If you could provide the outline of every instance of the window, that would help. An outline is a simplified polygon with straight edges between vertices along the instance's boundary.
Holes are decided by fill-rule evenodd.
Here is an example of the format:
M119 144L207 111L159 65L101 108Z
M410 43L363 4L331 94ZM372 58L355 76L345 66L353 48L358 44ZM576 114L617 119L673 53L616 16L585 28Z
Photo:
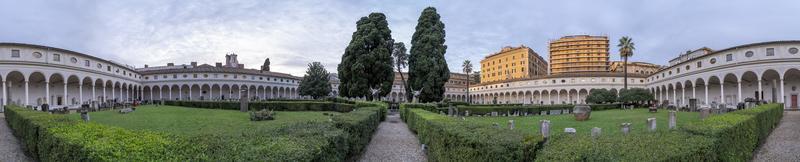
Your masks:
M72 63L77 63L78 60L76 59L78 58L72 57L71 60Z
M11 57L15 58L19 58L20 56L20 50L12 50Z
M60 62L60 54L53 54L53 61Z
M752 51L747 51L745 54L746 58L747 56L748 58L753 56L754 54L754 52Z
M111 71L111 66L107 66L107 71Z
M701 68L702 66L702 62L698 61L696 64L697 68Z
M97 66L98 69L102 69L102 64L98 63Z
M686 65L685 68L686 70L690 70L690 66L688 65Z
M85 59L84 64L86 67L90 67L91 65L90 66L90 61L89 60L86 60Z
M32 55L36 58L41 58L42 56L43 55L39 52L34 52Z
M711 63L709 64L715 64L716 62L716 58L711 58L709 62Z
M774 56L775 53L774 48L767 48L766 51L766 56Z
M176 79L177 78L177 74L173 74L173 78Z
M193 74L193 78L197 78L197 74Z
M791 48L787 51L791 54L797 54L798 52L798 48L793 47Z
M726 57L726 61L733 61L733 55L731 54L727 54Z

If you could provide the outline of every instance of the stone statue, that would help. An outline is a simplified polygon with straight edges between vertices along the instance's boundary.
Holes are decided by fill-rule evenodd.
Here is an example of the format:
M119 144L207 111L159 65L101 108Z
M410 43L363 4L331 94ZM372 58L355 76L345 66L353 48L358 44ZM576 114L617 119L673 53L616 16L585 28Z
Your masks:
M269 58L266 58L264 63L261 67L261 71L270 71L270 62Z
M413 103L417 103L419 102L418 100L418 96L419 96L421 91L420 90L417 90L413 91Z
M373 100L375 101L379 100L378 95L379 97L380 89L374 88L370 88L370 90L372 94Z

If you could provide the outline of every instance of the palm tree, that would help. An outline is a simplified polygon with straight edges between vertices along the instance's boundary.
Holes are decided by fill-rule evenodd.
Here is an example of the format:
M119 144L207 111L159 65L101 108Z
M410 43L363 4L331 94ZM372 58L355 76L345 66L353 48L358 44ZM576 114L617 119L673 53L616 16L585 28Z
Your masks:
M616 46L619 47L620 57L624 58L624 65L623 63L624 71L624 89L627 89L628 85L628 77L627 66L628 58L632 56L635 49L634 44L631 37L625 36L621 38L620 37L619 44Z
M406 67L407 65L408 55L406 52L406 48L403 42L396 42L398 43L394 43L393 48L392 55L394 58L395 67L397 68L397 71L400 75L405 91L406 97L405 95L406 101L410 100L410 96L407 82L404 77L402 73L401 69Z
M469 87L471 80L470 73L472 73L473 69L473 65L472 65L470 60L465 60L462 65L462 70L466 75L467 73L467 102L470 103L471 103L469 93Z

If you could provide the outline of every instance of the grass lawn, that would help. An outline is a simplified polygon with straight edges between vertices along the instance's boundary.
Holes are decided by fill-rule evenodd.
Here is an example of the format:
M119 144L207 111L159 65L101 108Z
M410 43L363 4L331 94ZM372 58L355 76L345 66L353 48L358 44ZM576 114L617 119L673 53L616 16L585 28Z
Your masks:
M117 110L93 112L90 113L90 121L103 124L125 128L139 130L147 130L185 135L217 134L224 135L233 135L241 133L242 131L258 127L262 129L272 127L276 128L286 124L313 121L328 121L330 117L322 114L325 113L338 115L338 112L306 111L276 111L275 120L254 122L249 120L249 113L230 110L204 109L198 108L190 108L174 106L157 106L147 105L137 107L136 111L128 114L120 114ZM69 118L80 120L80 114L70 114Z
M621 134L621 123L631 123L631 132L642 132L646 131L646 119L652 117L657 118L657 130L668 130L668 110L659 110L658 113L649 113L647 109L635 109L633 110L615 110L593 111L589 120L585 121L575 121L573 114L557 115L552 115L520 117L467 117L466 120L470 122L479 123L490 125L495 122L504 128L508 128L508 120L514 120L515 124L515 129L527 133L531 133L540 134L539 120L550 120L551 124L551 134L563 133L565 128L571 127L576 129L578 134L585 135L589 135L593 127L597 127L602 128L602 134ZM695 112L677 112L677 122L678 126L692 121L699 120L699 113Z

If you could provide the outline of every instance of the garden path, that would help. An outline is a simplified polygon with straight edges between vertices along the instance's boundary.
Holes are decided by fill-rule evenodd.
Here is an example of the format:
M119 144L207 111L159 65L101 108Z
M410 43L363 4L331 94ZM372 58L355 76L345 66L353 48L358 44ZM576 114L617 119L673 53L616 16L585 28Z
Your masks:
M418 139L409 129L407 125L402 121L397 113L390 113L387 117L385 121L381 123L361 157L360 161L364 162L379 161L406 161L410 162L423 161L427 161L424 151L422 149Z
M5 162L31 161L33 161L25 155L23 150L22 150L20 141L13 135L6 121L4 113L0 113L0 161Z
M800 111L784 111L784 115L777 128L774 129L761 147L756 153L753 161L797 161L800 157Z

